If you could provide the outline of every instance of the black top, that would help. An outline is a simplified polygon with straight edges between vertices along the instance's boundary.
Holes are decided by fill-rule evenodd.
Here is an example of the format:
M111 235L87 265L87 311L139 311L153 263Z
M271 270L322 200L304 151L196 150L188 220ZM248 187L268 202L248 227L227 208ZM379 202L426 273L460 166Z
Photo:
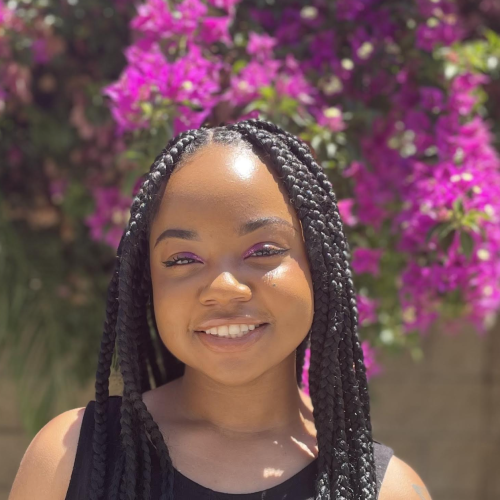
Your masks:
M174 494L175 500L304 500L311 500L315 498L314 488L317 472L317 458L299 472L282 483L263 491L244 494L234 494L218 492L205 487L191 480L174 468ZM94 401L90 401L85 410L72 475L65 500L87 500L92 468L92 449L94 422ZM120 396L111 396L109 400L108 429L108 458L112 471L118 454L120 427ZM379 492L389 461L393 454L393 449L374 440L374 450L378 490ZM152 466L152 481L151 488L153 500L160 498L160 463L150 442Z

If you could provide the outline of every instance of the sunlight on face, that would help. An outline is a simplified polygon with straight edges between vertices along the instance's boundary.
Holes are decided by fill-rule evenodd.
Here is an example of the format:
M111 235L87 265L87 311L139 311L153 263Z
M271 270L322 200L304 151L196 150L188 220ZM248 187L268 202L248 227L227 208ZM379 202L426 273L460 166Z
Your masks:
M295 349L309 332L313 316L313 288L300 223L284 189L272 171L251 151L236 147L211 144L199 151L171 176L150 233L150 262L156 320L161 338L169 350L188 367L224 384L236 385L248 382L268 371L277 369L283 362L290 363ZM227 352L216 352L206 346L197 331L197 326L209 318L247 315L269 324L264 334L248 348Z

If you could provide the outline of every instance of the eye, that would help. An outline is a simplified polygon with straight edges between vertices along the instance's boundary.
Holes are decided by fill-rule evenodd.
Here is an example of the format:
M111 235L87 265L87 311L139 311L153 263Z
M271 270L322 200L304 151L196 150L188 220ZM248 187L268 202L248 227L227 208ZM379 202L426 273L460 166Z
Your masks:
M195 263L201 263L201 262L195 259L188 257L185 256L181 254L181 256L176 256L171 260L164 261L162 262L165 266L166 267L177 267L189 264L194 262Z
M252 253L248 254L248 257L266 257L283 254L289 250L271 246L266 246ZM186 265L193 263L201 263L200 261L190 257L185 256L184 254L180 254L180 256L175 256L173 259L162 262L165 267L178 267Z
M257 256L259 257L263 257L277 255L282 254L288 251L288 249L283 249L275 247L269 246L264 247L266 248L262 248L254 252L249 255L251 257Z

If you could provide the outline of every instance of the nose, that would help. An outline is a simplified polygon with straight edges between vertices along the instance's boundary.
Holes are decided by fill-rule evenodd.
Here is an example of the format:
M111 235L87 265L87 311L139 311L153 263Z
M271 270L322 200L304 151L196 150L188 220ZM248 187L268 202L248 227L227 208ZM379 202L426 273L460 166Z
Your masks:
M212 282L203 289L200 295L200 302L204 305L209 305L217 303L222 305L226 305L232 301L247 301L251 299L252 294L250 288L236 279L232 273L228 272L222 272Z

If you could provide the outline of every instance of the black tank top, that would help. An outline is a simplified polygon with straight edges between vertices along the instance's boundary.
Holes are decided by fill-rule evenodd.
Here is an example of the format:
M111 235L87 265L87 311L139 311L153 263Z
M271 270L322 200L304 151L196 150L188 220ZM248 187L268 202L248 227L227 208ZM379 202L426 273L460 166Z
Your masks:
M315 497L314 488L317 472L317 458L303 469L282 483L263 491L244 494L234 494L218 492L205 487L191 480L174 468L174 500L307 500L311 500ZM69 487L66 496L66 500L87 500L90 482L92 466L92 449L94 422L94 401L90 401L85 410ZM110 470L114 470L114 464L119 454L120 414L121 396L111 396L108 405L108 458L111 466ZM374 440L374 450L378 491L379 491L389 462L393 454L393 449ZM152 470L151 499L155 500L160 497L160 464L155 451L150 442L151 452ZM105 488L109 485L106 481Z

